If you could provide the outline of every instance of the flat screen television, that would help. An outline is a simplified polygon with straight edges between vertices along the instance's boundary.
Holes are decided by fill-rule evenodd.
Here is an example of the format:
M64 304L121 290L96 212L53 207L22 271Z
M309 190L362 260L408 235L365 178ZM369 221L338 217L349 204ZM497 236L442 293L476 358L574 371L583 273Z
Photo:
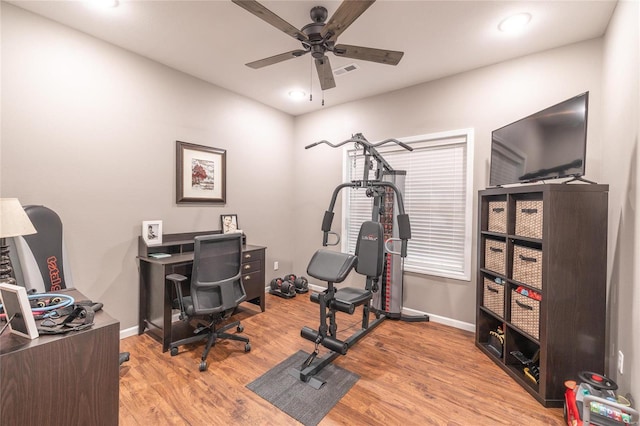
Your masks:
M490 186L495 186L568 177L579 177L584 175L585 169L588 101L588 92L576 96L493 131L492 136L490 174Z

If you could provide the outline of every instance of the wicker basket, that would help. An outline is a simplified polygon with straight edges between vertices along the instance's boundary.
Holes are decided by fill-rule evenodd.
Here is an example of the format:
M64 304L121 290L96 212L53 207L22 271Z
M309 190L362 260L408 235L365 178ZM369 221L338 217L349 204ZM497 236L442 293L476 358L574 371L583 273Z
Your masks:
M542 239L543 219L543 200L516 200L516 207L515 234L521 236L539 239Z
M540 306L540 301L528 297L520 294L513 290L512 289L511 300L511 323L515 326L537 339L539 339L539 328Z
M505 275L506 247L506 242L492 239L485 239L485 268L494 272Z
M512 278L515 280L527 285L538 289L542 289L542 250L535 249L519 245L513 245L513 271Z
M507 233L507 222L506 201L493 201L488 203L488 231L500 233Z
M493 281L485 277L484 282L483 304L486 308L490 310L502 318L504 315L504 284Z

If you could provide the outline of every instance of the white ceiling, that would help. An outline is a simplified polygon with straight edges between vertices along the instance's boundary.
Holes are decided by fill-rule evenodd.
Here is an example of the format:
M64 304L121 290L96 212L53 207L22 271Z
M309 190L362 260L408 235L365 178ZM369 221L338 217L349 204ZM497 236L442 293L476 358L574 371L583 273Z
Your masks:
M328 55L333 69L353 63L360 68L355 72L335 77L337 87L324 92L325 106L331 106L402 88L544 50L602 36L615 7L614 1L421 1L378 0L338 37L338 43L384 49L405 51L404 56L397 67ZM134 1L120 0L119 7L101 10L79 1L10 1L10 3L61 23L156 61L293 115L298 115L321 109L322 92L309 54L257 70L246 67L245 63L300 48L299 42L229 1ZM310 22L309 11L315 5L327 7L330 17L341 2L322 0L264 1L260 2L295 27L301 28ZM497 30L498 23L507 16L522 11L530 12L533 17L525 32L518 36L509 36ZM305 100L294 102L286 95L295 87L308 93ZM307 97L312 86L313 102Z

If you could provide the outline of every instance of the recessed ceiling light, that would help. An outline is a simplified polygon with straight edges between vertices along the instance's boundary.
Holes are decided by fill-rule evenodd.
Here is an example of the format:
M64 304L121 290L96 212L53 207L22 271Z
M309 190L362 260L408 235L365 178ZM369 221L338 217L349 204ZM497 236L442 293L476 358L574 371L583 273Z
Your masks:
M116 0L90 0L89 3L96 7L103 8L113 8L118 6L120 1Z
M530 23L532 17L530 13L519 13L502 20L498 27L500 31L508 33L515 33L520 31Z
M306 93L304 91L300 90L293 90L288 92L289 97L294 100L301 100L305 98L306 97Z

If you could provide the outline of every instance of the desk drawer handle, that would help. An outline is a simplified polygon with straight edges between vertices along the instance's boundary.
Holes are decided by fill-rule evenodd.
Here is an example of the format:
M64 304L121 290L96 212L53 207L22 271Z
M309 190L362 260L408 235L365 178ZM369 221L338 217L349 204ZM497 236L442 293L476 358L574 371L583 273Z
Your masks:
M244 265L244 269L247 270L251 269L251 265Z
M246 281L250 280L251 276L249 275L246 276L242 279L245 281Z
M245 254L244 258L247 259L249 259L253 256L250 254Z

